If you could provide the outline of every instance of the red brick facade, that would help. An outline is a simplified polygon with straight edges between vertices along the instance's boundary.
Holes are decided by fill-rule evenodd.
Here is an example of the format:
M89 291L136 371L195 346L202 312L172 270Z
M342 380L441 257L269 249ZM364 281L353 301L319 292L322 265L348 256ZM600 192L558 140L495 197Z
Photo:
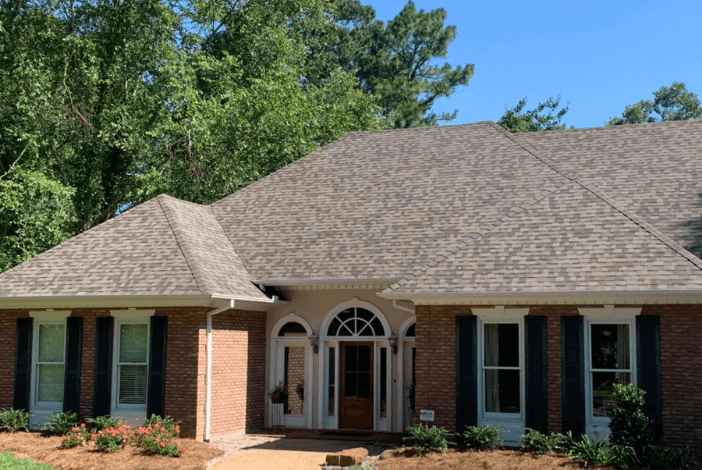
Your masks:
M263 427L265 366L265 314L258 312L230 311L215 316L213 322L212 435L238 433ZM160 307L151 309L158 316L168 316L167 358L165 400L165 414L181 422L182 435L186 437L202 438L204 429L206 347L206 307ZM109 315L114 308L95 309L61 309L71 311L71 316L84 317L83 329L80 408L82 417L92 416L95 379L95 361L96 317ZM29 316L29 309L16 310L0 310L0 371L0 408L10 408L13 402L16 319Z
M661 358L663 394L663 437L665 446L688 447L697 458L702 457L702 307L685 305L643 306L642 315L661 315ZM416 338L417 351L416 368L416 409L428 408L435 411L435 424L455 431L456 389L456 315L471 315L471 306L429 306L417 305L415 309L417 317ZM562 398L561 369L561 315L578 315L578 308L587 306L531 306L528 314L547 316L548 420L550 431L558 432L562 430L561 402Z

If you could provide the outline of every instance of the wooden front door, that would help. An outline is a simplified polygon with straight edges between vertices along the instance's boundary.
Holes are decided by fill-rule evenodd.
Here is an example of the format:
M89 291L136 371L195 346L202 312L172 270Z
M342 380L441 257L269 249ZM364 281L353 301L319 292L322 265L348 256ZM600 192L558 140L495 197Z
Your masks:
M341 343L340 369L340 427L350 429L373 429L374 418L373 413L373 343Z

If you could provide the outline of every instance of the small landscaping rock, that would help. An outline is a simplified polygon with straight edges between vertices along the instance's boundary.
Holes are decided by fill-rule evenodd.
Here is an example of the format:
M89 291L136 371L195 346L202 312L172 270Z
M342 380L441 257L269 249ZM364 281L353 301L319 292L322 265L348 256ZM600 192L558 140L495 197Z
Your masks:
M340 452L327 455L326 460L327 465L331 466L348 467L357 466L362 464L368 456L368 451L364 448L353 448L355 449L350 449Z

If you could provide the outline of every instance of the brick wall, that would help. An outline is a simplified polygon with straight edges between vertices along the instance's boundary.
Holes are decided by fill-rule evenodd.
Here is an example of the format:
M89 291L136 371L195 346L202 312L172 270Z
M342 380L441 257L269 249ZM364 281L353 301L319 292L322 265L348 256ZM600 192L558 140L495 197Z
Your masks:
M229 434L263 427L265 365L265 313L234 311L214 316L214 330L212 434ZM144 308L156 311L155 316L169 316L168 325L165 406L165 413L181 422L182 436L203 438L204 424L206 345L206 307L169 308ZM84 317L82 352L80 409L82 418L92 416L94 390L96 322L97 316L108 316L110 311L118 308L71 309L71 316ZM28 309L16 310L0 310L0 396L0 408L12 407L14 384L15 344L16 318L29 316Z
M256 312L230 311L213 316L213 375L212 380L211 435L233 434L261 430L264 424L265 393L266 313ZM198 438L204 429L205 376L206 356L206 331L200 330L200 371L198 382L203 384L202 392L198 397L198 409L202 411L199 418Z
M661 344L663 383L663 437L665 445L690 448L694 456L702 459L702 307L682 305L644 306L641 314L656 314L661 316ZM429 306L417 305L415 309L417 317L416 343L417 347L417 361L416 410L426 408L435 410L435 424L455 431L456 341L456 315L471 315L471 306ZM562 431L561 337L561 316L578 314L578 307L602 307L598 306L530 306L529 315L543 315L547 317L548 416L549 430L556 433Z

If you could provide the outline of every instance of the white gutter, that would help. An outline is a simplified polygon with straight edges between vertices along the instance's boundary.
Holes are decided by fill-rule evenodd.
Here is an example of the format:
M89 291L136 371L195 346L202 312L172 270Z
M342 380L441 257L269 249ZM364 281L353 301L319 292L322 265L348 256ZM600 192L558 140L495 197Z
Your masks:
M212 357L212 316L233 308L235 303L234 299L229 299L229 305L207 312L206 323L206 375L205 418L204 441L209 443L210 439L211 415L211 393Z

